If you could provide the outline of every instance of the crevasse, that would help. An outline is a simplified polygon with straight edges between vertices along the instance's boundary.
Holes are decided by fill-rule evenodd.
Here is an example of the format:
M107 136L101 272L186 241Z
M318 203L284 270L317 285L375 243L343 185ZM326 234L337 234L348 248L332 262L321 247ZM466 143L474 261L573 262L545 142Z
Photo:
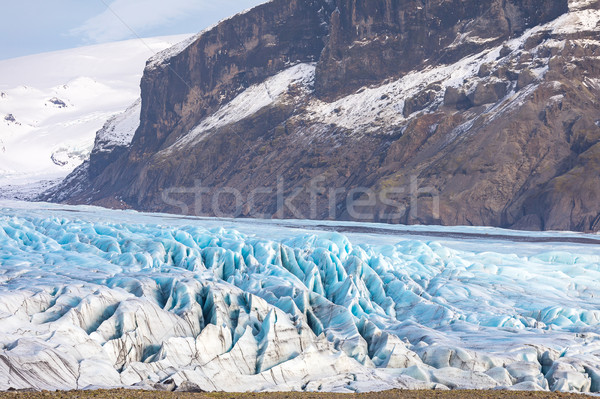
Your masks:
M62 214L33 215L23 211L5 211L0 218L0 388L66 389L117 386L196 385L206 390L323 390L345 392L399 388L508 388L589 391L599 389L600 364L594 355L599 349L599 255L545 251L529 256L453 249L439 243L399 238L395 245L354 244L345 236L335 233L289 235L278 240L277 228L266 234L247 235L231 229L203 227L201 219L184 226L135 222L135 215L125 223L91 221Z

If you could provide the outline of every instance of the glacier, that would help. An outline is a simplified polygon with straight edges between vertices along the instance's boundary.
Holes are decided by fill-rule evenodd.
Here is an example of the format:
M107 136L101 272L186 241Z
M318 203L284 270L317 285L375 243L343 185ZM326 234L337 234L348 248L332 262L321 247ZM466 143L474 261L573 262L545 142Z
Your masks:
M156 215L82 207L2 201L0 207L0 389L82 389L131 386L146 389L226 391L303 391L360 392L393 389L504 389L600 392L600 236L570 233L520 233L494 229L385 226L330 222L232 220Z
M93 146L96 134L110 118L112 125L119 122L121 131L113 133L111 137L100 134L99 139L116 141L120 145L127 144L140 122L130 115L136 111L129 109L122 115L117 115L140 97L140 80L148 57L187 38L192 35L177 35L142 39L129 40L33 55L0 61L0 74L3 78L0 85L0 198L21 199L33 198L60 181L88 158Z

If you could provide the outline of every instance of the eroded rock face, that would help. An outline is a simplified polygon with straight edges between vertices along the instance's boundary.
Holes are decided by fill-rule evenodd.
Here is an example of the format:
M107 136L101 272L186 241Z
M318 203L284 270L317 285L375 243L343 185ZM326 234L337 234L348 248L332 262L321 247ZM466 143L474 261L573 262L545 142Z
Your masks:
M95 159L91 182L73 178L90 175L85 166L44 199L178 213L256 217L335 218L408 224L487 225L525 229L564 229L588 231L600 229L600 149L600 79L597 4L572 1L568 12L568 1L398 1L338 1L273 1L218 25L179 50L150 61L144 75L141 124L124 155ZM361 187L372 190L376 200L367 206L359 194L348 199L353 190ZM202 201L194 194L199 182L204 196ZM232 188L241 195L218 195ZM288 200L282 204L278 191Z
M527 1L432 0L416 1L364 0L360 1L338 0L336 11L332 14L329 40L318 66L316 78L316 92L321 98L331 99L347 94L365 85L377 84L388 78L398 77L417 68L423 68L441 63L452 62L494 43L499 43L513 35L522 33L526 29L555 18L567 11L567 1ZM460 34L466 41L457 46L456 40Z
M323 48L327 33L328 2L321 0L274 0L244 14L233 17L201 35L179 54L163 62L156 60L148 65L141 83L143 104L140 129L134 140L130 158L134 160L158 151L169 138L173 139L186 133L204 118L232 99L247 87L260 82L292 64L317 61Z

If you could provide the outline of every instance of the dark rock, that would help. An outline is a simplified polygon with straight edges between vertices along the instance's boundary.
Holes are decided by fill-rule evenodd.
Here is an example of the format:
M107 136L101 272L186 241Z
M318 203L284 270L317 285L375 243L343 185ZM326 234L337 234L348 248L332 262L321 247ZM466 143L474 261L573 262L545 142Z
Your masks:
M459 110L462 110L470 108L473 105L469 99L464 91L451 86L447 88L444 97L444 105L449 107L453 107Z
M559 53L559 49L555 47L547 46L540 46L538 49L538 55L545 58L549 57L553 57L557 55Z
M184 381L177 387L176 392L197 393L202 393L207 392L201 388L196 384L192 382L188 381Z
M56 165L59 166L65 166L68 162L57 158L56 154L52 154L51 157L52 162Z
M507 94L508 84L509 83L497 81L490 83L481 83L477 85L475 89L472 93L467 96L469 100L473 106L478 106L486 104L494 103L501 99Z
M550 33L546 31L542 31L544 32L535 33L530 36L525 42L523 46L524 50L528 51L535 47L536 47L551 37Z
M534 214L530 214L522 217L518 219L518 221L512 224L511 228L516 230L537 231L543 231L543 221L539 215Z
M176 385L172 379L168 379L162 382L152 384L152 386L155 390L159 391L172 392L176 390Z
M129 154L129 148L126 146L115 146L110 148L110 151L97 151L93 150L91 156L90 155L88 174L89 172L89 178L93 179L97 177L110 165L116 162L120 159Z
M509 68L508 66L502 66L497 68L492 72L492 76L499 78L500 80L513 81L517 80L518 78L518 72Z
M517 83L516 90L518 91L529 85L537 80L537 76L530 70L529 69L525 69L520 72Z
M492 70L491 71L491 66L488 64L482 64L478 72L478 75L481 79L490 75Z
M505 46L500 50L499 57L500 58L504 58L510 54L511 54L512 50L510 47L506 46Z
M568 137L568 141L570 142L572 151L577 154L582 154L589 150L591 147L600 142L600 128L591 120L585 115L577 118L575 122L571 124L567 131Z
M58 108L66 108L67 106L67 104L63 101L60 99L56 97L54 97L50 99L47 101L51 104L52 104Z
M518 79L519 75L519 73L518 72L511 69L507 69L505 75L507 80L511 81L515 81Z
M414 96L406 99L403 112L404 116L407 117L413 113L424 109L433 103L442 88L439 84L432 84Z
M519 57L519 64L518 64L516 69L521 70L530 66L533 59L533 57L531 53L527 52L523 52Z

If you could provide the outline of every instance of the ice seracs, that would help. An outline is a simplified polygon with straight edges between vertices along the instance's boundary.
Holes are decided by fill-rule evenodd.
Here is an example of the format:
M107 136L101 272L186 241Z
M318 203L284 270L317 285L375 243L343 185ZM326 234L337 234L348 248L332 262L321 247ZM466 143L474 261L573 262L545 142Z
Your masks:
M217 227L225 222L206 219L189 220L122 212L36 206L37 211L9 202L0 214L0 346L1 388L69 389L93 387L135 386L156 389L190 389L238 391L300 390L350 392L398 388L521 389L587 392L600 390L600 364L594 355L600 350L598 299L600 292L597 255L593 245L573 245L562 250L511 242L512 253L457 249L441 243L398 237L353 234L351 239L340 234L311 232L308 224L304 233L273 223L248 234L231 228L246 230L250 224L235 222L228 228ZM473 243L472 248L483 248L485 243Z

